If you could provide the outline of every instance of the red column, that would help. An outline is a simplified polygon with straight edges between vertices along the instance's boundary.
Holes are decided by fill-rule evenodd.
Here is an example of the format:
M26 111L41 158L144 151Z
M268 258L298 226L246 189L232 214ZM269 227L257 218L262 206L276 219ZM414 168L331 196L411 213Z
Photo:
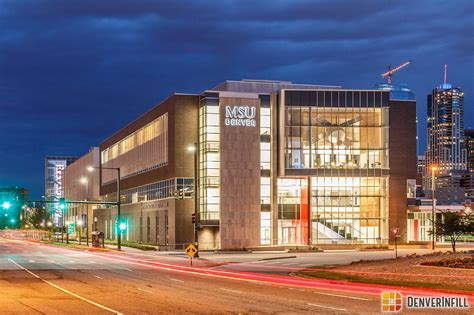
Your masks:
M418 219L414 219L413 221L413 225L414 237L415 241L418 241L419 239L419 224Z
M310 237L309 228L310 228L309 223L310 212L309 201L310 195L309 190L309 186L308 184L309 178L307 179L302 179L300 189L301 189L300 211L301 233L301 245L309 245L309 235Z

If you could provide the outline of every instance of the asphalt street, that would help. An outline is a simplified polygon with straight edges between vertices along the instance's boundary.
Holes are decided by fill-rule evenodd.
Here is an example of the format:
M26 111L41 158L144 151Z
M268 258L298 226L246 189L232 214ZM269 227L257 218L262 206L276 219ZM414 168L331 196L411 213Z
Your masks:
M189 260L179 255L156 255L144 253L118 253L114 252L100 253L62 248L14 240L0 238L0 314L99 314L113 313L120 314L195 313L310 313L337 314L341 313L358 314L381 313L380 294L382 290L371 287L349 285L254 271L231 271L226 269L229 265L205 257L195 261L193 267L189 267ZM417 292L421 294L430 292Z

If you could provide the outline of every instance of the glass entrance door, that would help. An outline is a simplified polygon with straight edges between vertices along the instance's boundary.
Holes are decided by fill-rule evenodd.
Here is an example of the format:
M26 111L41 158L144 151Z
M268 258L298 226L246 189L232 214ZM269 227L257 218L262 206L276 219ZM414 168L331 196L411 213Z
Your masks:
M296 227L283 227L283 244L296 244Z

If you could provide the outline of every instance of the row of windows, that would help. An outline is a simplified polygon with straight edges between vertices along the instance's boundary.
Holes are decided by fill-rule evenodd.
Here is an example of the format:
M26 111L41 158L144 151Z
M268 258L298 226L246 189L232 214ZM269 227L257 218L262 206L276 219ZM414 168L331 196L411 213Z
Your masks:
M154 183L142 186L121 191L121 203L126 204L142 202L170 198L191 198L194 191L193 178L172 178L170 179L164 180ZM116 192L105 196L105 201L110 202L116 201Z
M314 106L337 107L387 107L389 103L389 93L380 91L343 91L345 90L337 91L287 91L285 93L285 106Z
M200 150L199 155L199 167L200 185L199 189L200 217L203 220L215 220L219 219L219 211L220 193L219 184L220 156L219 151L220 131L218 99L210 96L201 100L202 103L199 110L199 121L200 125L199 134L199 146Z
M168 114L166 113L164 114L145 126L134 132L125 138L114 144L110 147L102 151L102 163L106 163L111 160L112 160L145 143L167 133L168 127Z

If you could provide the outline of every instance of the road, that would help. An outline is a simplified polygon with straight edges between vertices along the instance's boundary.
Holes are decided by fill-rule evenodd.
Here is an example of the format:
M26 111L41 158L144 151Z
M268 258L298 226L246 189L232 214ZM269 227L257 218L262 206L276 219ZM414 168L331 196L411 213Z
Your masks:
M196 261L194 267L189 267L189 261L182 256L108 252L104 253L75 250L0 238L0 309L2 314L99 314L114 313L118 314L195 313L279 313L369 314L380 312L380 289L371 286L357 285L305 279L284 275L258 272L225 270L226 265L207 259ZM415 294L433 294L414 290Z

